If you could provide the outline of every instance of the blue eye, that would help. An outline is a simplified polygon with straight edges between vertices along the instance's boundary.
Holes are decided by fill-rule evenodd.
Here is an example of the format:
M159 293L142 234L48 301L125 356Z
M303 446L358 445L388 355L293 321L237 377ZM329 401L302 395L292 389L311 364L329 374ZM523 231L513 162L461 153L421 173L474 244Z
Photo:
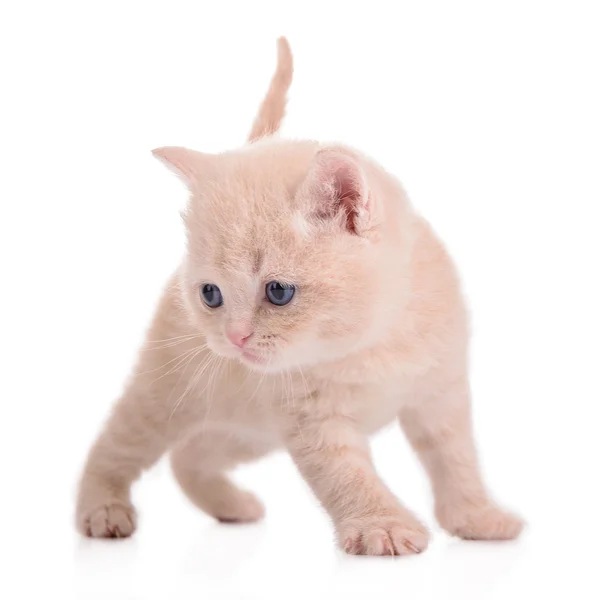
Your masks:
M213 308L217 308L223 304L223 298L220 289L216 285L212 284L204 284L201 289L202 298L204 302L208 307Z
M280 306L288 304L292 299L295 293L295 287L292 285L285 284L273 281L266 284L266 294L268 301L275 305Z

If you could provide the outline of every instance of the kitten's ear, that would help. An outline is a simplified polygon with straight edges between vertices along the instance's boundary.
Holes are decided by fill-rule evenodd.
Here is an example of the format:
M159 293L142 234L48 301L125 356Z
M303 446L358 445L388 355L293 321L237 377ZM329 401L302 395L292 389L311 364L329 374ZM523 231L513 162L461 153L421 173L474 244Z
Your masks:
M153 156L160 160L166 167L177 175L185 184L191 190L198 181L206 176L209 159L208 155L182 147L163 147L152 150Z
M371 223L372 202L366 178L362 168L351 152L341 148L332 147L324 149L318 152L303 186L303 195L309 199L310 205L310 213L323 220L339 218L341 223L349 232L360 235L368 229Z

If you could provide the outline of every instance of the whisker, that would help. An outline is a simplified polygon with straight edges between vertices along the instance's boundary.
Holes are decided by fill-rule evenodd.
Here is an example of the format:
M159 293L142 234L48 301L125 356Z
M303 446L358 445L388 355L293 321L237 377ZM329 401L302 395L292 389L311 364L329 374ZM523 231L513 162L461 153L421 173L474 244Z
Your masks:
M252 373L252 371L251 369L246 367L246 373L242 382L236 393L239 393L245 385L250 377Z
M294 361L299 371L302 378L305 395L305 400L307 399L310 394L309 388L301 367L298 361Z
M282 379L285 391L286 401L286 409L290 410L289 409L290 403L294 408L294 404L292 396L292 389L289 383L288 371L283 369L282 374Z
M211 393L210 384L211 386L212 379L218 367L222 364L223 358L218 355L218 361L212 361L217 363L213 367L209 375L207 384L203 390L208 389L207 410L203 422L203 428L207 427L206 426L209 414L212 407L213 399L213 393Z
M159 370L164 368L175 361L177 361L175 365L166 372L161 375L151 382L149 385L153 385L162 378L167 376L178 370L186 361L188 357L198 351L204 350L205 346L191 348L177 357L171 360L159 367L148 371L137 374L137 376L148 374Z
M284 400L283 395L283 379L281 371L279 371L280 380L281 390L281 398L280 402L282 405ZM278 392L277 397L279 397L279 393Z
M290 394L291 399L294 416L295 418L297 414L294 397L293 381L292 374L289 369L286 369L286 374L288 378L290 384L291 396ZM299 424L298 420L296 419L296 425L301 438L304 444L303 434Z
M200 346L195 346L187 350L158 367L145 371L140 372L135 375L138 376L145 375L162 369L171 363L176 361L187 354L191 353L198 349L204 349L208 345L204 344Z
M258 382L255 390L251 397L248 399L247 403L249 404L255 396L257 392L264 380L266 375L267 375L267 371L263 370L262 374ZM267 369L270 364L271 360L270 356L267 365Z
M187 338L188 339L202 336L203 334L198 333L196 334L188 334L177 336L176 336L169 338L154 340L146 340L146 343L153 343L170 342L175 340Z
M219 360L214 370L214 373L212 379L212 390L211 394L214 395L217 384L218 384L223 364L227 364L227 360L223 357L219 357Z
M151 347L146 347L142 348L142 351L154 351L168 348L172 347L188 342L190 342L196 338L203 337L199 335L191 338L187 338Z
M199 376L198 373L203 365L209 360L210 354L197 365L185 389L174 404L170 414L169 420L171 420L177 410L187 394L193 389L197 382ZM170 400L173 390L177 388L187 368L200 352L198 349L198 352L193 355L188 362L177 383L169 395L167 402Z

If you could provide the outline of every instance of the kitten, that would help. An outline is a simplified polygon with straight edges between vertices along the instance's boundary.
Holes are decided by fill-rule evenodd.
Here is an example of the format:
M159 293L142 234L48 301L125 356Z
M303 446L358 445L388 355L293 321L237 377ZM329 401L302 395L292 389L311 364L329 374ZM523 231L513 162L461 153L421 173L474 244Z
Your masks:
M183 148L165 147L152 152L184 181L192 195L184 217L187 240L187 255L167 286L127 386L89 454L80 485L76 516L78 530L91 537L122 537L132 535L137 521L129 498L132 483L168 451L174 474L189 499L204 511L223 522L251 522L264 516L260 500L235 486L226 473L236 466L284 447L332 519L340 546L351 554L402 555L424 551L429 532L391 492L376 474L369 453L368 436L397 418L432 480L437 520L450 534L469 539L511 539L520 533L523 521L499 508L489 497L480 474L472 432L467 367L468 333L466 312L454 264L426 221L415 213L398 181L365 155L345 146L275 139L284 111L293 68L290 48L284 38L278 40L279 64L245 147L214 156Z

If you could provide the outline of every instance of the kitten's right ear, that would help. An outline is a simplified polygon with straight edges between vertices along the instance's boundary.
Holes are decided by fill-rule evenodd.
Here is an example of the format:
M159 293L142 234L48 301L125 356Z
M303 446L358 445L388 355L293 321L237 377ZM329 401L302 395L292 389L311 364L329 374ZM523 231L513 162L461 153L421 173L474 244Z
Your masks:
M198 181L206 175L208 159L208 155L182 147L162 147L152 150L153 156L160 160L165 166L179 177L185 184L190 189L194 188Z
M373 225L374 202L363 169L353 152L343 147L326 147L317 153L307 176L300 191L300 195L308 199L308 213L323 220L339 218L339 222L349 233L363 236Z

